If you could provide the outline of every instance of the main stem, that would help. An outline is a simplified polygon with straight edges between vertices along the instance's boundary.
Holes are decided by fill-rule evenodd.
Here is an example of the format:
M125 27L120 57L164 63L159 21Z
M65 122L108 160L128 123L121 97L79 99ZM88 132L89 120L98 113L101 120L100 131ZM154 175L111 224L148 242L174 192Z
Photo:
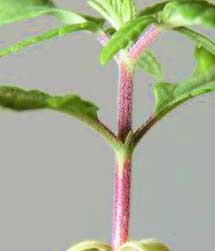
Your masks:
M129 233L129 223L130 199L131 177L132 153L133 149L130 149L131 146L127 145L126 138L132 129L132 116L133 94L133 82L134 70L135 64L138 60L145 48L157 38L160 33L160 29L156 26L152 25L149 30L145 33L138 40L129 51L126 60L117 60L119 67L119 86L118 93L117 130L117 138L125 144L120 149L116 150L116 159L115 178L114 185L115 189L114 194L113 220L112 239L112 245L113 251L117 251L118 248L123 244L128 241Z
M112 238L112 247L114 251L116 251L119 246L128 241L129 229L129 224L130 198L131 176L131 166L132 162L131 151L125 148L120 150L116 153L116 163L115 172L114 189L115 187L114 196L113 221ZM129 68L128 64L122 61L119 65L119 79L118 100L117 123L118 128L117 133L118 138L122 141L125 142L126 137L132 128L132 114L133 92L133 69Z

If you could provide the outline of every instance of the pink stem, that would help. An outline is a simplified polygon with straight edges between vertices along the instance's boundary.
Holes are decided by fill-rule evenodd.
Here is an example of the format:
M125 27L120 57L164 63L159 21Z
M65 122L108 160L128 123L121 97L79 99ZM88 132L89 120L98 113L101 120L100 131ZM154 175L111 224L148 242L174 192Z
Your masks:
M102 46L105 46L108 41L109 41L109 37L104 33L99 33L99 36L98 34L97 39Z
M124 141L129 131L131 130L132 126L132 115L133 95L133 69L129 69L128 65L124 63L120 63L119 66L119 75L118 104L117 119L118 133L117 131L118 138Z
M98 33L97 37L97 41L104 47L109 41L110 39L106 33L105 32L101 32L99 33ZM119 55L115 55L114 58L118 64L119 61L118 56Z
M136 43L130 50L126 62L119 62L119 82L118 99L117 122L117 135L118 139L124 142L128 134L132 129L132 115L133 93L133 88L134 64L139 58L144 49L157 37L160 32L158 28L154 26L152 26ZM113 218L112 241L112 245L113 251L117 251L119 247L123 244L128 241L129 235L129 226L130 198L131 176L131 167L132 161L131 157L132 153L127 149L123 149L121 153L117 154L114 187L115 185L114 197Z
M112 247L114 251L116 251L120 245L121 246L124 243L128 241L129 229L129 223L130 201L130 197L131 175L131 161L129 158L124 160L124 161L121 167L120 164L116 159L115 181L114 182L115 188L114 201L113 218L112 241Z
M113 221L112 238L112 246L114 251L116 251L119 247L119 246L128 241L129 229L129 222L130 200L131 169L131 158L129 152L121 155L115 156L119 159L116 159L115 181L114 184L115 188L114 195ZM127 64L123 62L119 64L119 79L118 102L118 122L118 135L117 135L120 140L125 141L126 136L132 128L132 114L133 92L133 69L130 69Z
M154 25L152 25L149 29L149 30L144 33L142 37L140 37L134 46L130 49L128 54L129 58L130 58L136 61L138 60L144 50L157 38L160 33L160 31L158 27Z

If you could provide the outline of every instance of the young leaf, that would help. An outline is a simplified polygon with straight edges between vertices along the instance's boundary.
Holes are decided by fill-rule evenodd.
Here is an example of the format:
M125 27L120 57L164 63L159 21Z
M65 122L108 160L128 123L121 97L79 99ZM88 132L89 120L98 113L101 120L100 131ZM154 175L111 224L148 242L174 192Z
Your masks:
M202 46L202 47L213 55L215 56L215 43L205 36L199 33L185 27L181 27L174 29L174 30L188 37L192 40L197 44Z
M130 241L120 246L119 251L169 251L170 249L165 245L159 241L155 239L144 239L146 240L138 241Z
M201 0L173 0L166 4L163 11L162 12L162 19L163 23L170 25L174 27L184 26L197 25L201 25L206 28L214 28L215 26L215 5L207 1Z
M156 107L155 114L158 118L158 121L168 113L181 104L188 100L197 96L211 92L215 92L215 81L213 81L208 83L207 83L204 85L190 91L179 96L174 95L174 98L171 98L173 94L170 94L169 101L168 99L167 103L163 103L160 107ZM162 86L162 83L161 83L154 86L154 93L156 98L159 99L160 91L163 88L162 92L165 92L167 87L165 82L164 86Z
M138 13L138 16L152 15L157 18L159 19L160 14L163 10L165 6L168 2L171 2L169 1L162 1L164 2L160 2L153 5L145 8Z
M36 36L31 37L19 42L13 44L8 47L1 49L0 50L0 57L6 56L10 54L14 54L14 53L18 52L26 47L39 43L46 40L51 39L55 37L59 37L64 36L70 34L75 31L86 30L92 31L96 31L98 27L96 23L96 25L92 22L83 22L85 23L78 24L68 25L58 28L51 29L48 31L43 33Z
M51 14L57 17L62 23L66 25L66 24L71 25L76 24L80 24L88 22L97 27L97 29L101 28L104 24L105 20L101 18L98 18L86 15L73 12L73 11L56 8L54 8L50 10L49 14Z
M112 36L116 31L113 27L109 27L105 30L105 34L109 35L107 36Z
M136 15L136 9L133 0L89 0L88 2L90 6L100 13L103 17L111 23L114 28L119 29L123 23L125 23L134 19Z
M157 60L153 53L151 51L147 50L145 50L142 54L139 60L138 61L138 66L144 70L145 71L153 75L157 80L161 80L163 78L162 73L161 65L160 64Z
M179 105L196 96L204 94L211 92L215 92L215 70L213 66L209 73L196 76L193 76L185 81L183 81L177 84L165 83L158 83L154 84L153 88L153 92L155 97L155 108L153 114L148 118L146 122L139 127L136 131L133 136L132 145L136 146L140 140L147 132L152 126L160 120L167 114L173 110Z
M64 25L83 24L87 22L94 26L94 30L98 29L102 27L104 23L103 19L96 18L81 14L76 13L68 10L57 8L51 0L0 0L0 25L15 22L21 20L32 18L45 14L49 14L54 16L58 18Z
M207 73L195 75L185 80L180 82L174 92L174 95L177 97L193 90L203 85L215 80L215 68L213 67L206 72Z
M193 74L196 75L203 74L207 72L210 68L215 66L215 55L211 54L210 52L206 50L200 45L196 45L195 52L196 66L195 70Z
M66 251L93 251L91 250L98 251L110 251L112 250L111 246L101 242L97 241L84 241L82 242L77 244L73 246L69 249Z
M121 49L125 48L130 42L134 40L151 24L155 22L154 18L150 16L145 16L137 18L123 25L122 28L113 35L110 40L107 44L102 50L100 60L101 64L105 64Z
M160 83L160 82L153 85L153 91L155 98L155 113L159 113L161 111L175 98L174 95L174 91L177 85L175 84L174 84L163 82Z
M51 10L50 8L49 14L51 14L56 17L64 24L72 24L83 23L87 21L87 19L83 16L74 12L67 10L56 8L52 8Z
M179 105L187 100L199 95L209 92L215 92L215 70L213 66L209 71L203 74L192 76L184 81L176 84L164 83L157 83L153 86L153 90L155 97L155 114L160 118Z
M52 1L48 0L0 0L0 25L8 23L10 23L25 19L36 17L40 15L48 13L50 10L54 8L54 5Z

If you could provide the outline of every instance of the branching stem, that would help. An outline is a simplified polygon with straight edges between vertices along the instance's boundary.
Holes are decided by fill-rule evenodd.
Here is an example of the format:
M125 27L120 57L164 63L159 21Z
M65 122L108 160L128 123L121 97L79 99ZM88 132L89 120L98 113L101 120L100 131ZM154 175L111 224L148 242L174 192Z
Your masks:
M133 96L133 83L134 69L127 64L129 63L123 62L119 64L119 80L118 91L118 95L117 106L118 104L117 113L117 135L120 140L124 142L126 137L131 129L132 129L132 116Z
M99 43L103 46L105 46L109 40L109 38L107 34L103 31L99 31L97 34L97 39Z
M120 142L115 134L103 123L99 120L98 122L100 122L95 126L94 127L94 128L97 132L101 134L101 136L107 140L107 142L108 142L112 145L114 149L118 149L119 148L123 145L122 142Z
M110 40L109 37L103 30L99 30L99 32L97 32L97 41L104 47L109 41ZM115 55L114 58L117 64L118 62L119 64L119 60L118 55Z
M125 143L123 147L120 151L116 152L116 160L114 188L115 188L114 195L113 221L112 238L112 244L113 250L117 250L119 246L128 241L129 229L129 225L130 197L131 175L131 162L132 150L126 147ZM121 62L119 65L119 75L118 98L117 123L118 128L117 131L117 136L120 141L124 142L128 134L132 128L132 115L133 93L133 69L125 62Z
M112 232L112 245L113 251L117 251L120 246L128 241L129 235L130 205L131 173L132 175L132 156L134 147L140 140L146 131L154 122L153 117L148 121L133 135L129 136L129 143L127 144L126 138L132 130L132 117L133 95L133 82L135 65L145 48L156 39L160 32L159 28L153 25L135 44L129 51L127 56L122 58L118 64L119 66L119 75L118 98L117 121L117 137L124 145L120 150L116 152L116 161L114 187L113 225Z
M115 187L114 196L113 221L112 238L112 250L117 251L119 247L123 244L128 241L129 233L130 206L130 200L131 178L131 167L132 161L131 154L127 153L127 154L121 156L116 154L116 165L115 170L114 189Z
M160 33L160 28L159 30L158 26L152 25L138 40L129 51L128 56L131 59L136 62L137 62L139 58L145 49L158 37Z
M135 148L143 137L152 127L152 126L156 124L156 122L160 119L156 116L153 115L149 117L143 124L143 125L140 126L133 135L132 140L132 142L131 142L134 148Z

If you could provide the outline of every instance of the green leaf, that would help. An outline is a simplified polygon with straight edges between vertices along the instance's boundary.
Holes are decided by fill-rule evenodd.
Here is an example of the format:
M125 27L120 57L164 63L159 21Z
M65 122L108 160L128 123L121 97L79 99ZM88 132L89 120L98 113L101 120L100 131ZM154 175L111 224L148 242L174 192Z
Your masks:
M144 71L153 75L157 80L161 80L163 77L161 66L152 52L148 50L145 50L142 54L139 60L138 61L138 66L144 70Z
M176 84L164 83L157 83L153 86L153 90L155 98L155 114L159 118L163 117L166 114L182 103L198 95L206 93L215 91L215 70L213 66L212 68L205 73L192 76L189 78Z
M105 32L108 36L112 36L116 31L113 27L108 27L105 31Z
M56 17L64 24L76 24L83 23L88 21L85 17L77 13L73 12L69 10L67 10L56 8L52 8L49 13L50 14L54 15Z
M102 50L100 60L101 64L105 64L121 49L125 48L129 43L138 38L141 33L151 24L155 22L155 18L148 16L144 16L138 18L123 25L122 28L113 35L110 40Z
M119 251L169 251L170 249L165 245L159 241L155 239L144 239L146 240L138 241L130 241L126 243L121 246L120 245Z
M81 24L68 25L58 28L51 29L48 31L43 33L36 36L30 37L24 40L13 44L5 48L0 49L0 57L2 57L6 56L10 54L13 54L18 52L26 47L36 44L40 43L43 41L54 38L55 37L61 37L70 34L75 31L86 30L92 31L96 31L98 27L91 22L85 22Z
M82 120L89 120L87 121L93 120L97 120L97 115L98 107L92 103L88 101L82 100L79 96L72 94L71 95L67 95L62 97L53 97L48 100L48 102L49 108L69 114L74 116Z
M159 110L157 106L155 113L159 120L163 117L168 113L181 104L188 100L197 96L211 92L215 92L215 80L204 85L184 94L180 96L174 96L174 99L171 99L172 93L169 99L168 103L163 103L162 106L161 105ZM154 90L155 95L158 99L159 95L159 90L156 90L156 88L161 89L162 89L162 83L161 82L159 87L159 84L158 84L153 87L155 88ZM166 88L166 82L165 85L164 84L163 88L162 92L165 92Z
M174 29L177 31L185 35L195 42L197 44L195 50L195 57L197 64L195 69L193 75L200 75L207 72L209 70L215 65L215 43L211 40L205 36L199 33L187 28L183 27L181 27Z
M210 69L215 66L215 55L212 54L203 47L200 45L196 45L195 51L196 67L194 73L194 75L204 74L205 73Z
M155 4L151 6L146 7L138 13L138 16L153 15L158 20L160 19L160 15L164 8L167 3L171 1L162 1L164 2L160 2Z
M153 90L155 98L155 111L157 115L160 111L162 111L173 99L174 101L174 91L177 85L176 84L166 83L160 82L162 83L157 83L153 85Z
M186 36L196 43L195 51L196 67L193 74L195 75L204 73L213 66L214 66L215 62L215 43L211 40L205 36L197 32L192 30L185 27L178 27L180 28L175 28L174 30Z
M199 33L187 28L183 27L179 27L179 28L174 29L175 31L180 32L180 33L185 35L195 42L199 46L201 46L210 53L215 56L215 43L205 36Z
M215 5L207 1L199 0L173 0L168 3L165 7L162 13L162 19L163 23L170 25L174 27L185 26L197 25L201 25L206 28L214 28L215 26Z
M54 4L49 0L0 0L0 25L15 22L21 20L37 17L37 16L48 13L50 10L54 8Z
M11 9L8 6L6 14L8 14L7 19L4 19L5 23L8 20L8 22L16 21L21 18L30 18L29 9L32 11L39 11L43 14L51 14L57 17L60 21L64 23L63 27L52 29L39 35L28 38L22 41L16 43L6 48L0 49L0 56L5 56L9 54L14 53L18 51L27 46L34 44L39 43L44 40L50 39L57 36L62 36L75 31L83 30L87 30L92 32L96 32L102 28L105 20L100 18L93 17L86 15L75 13L71 11L56 8L50 1L44 0L35 0L37 1L29 0L20 0L22 1L17 1ZM12 4L13 0L5 1L0 0L0 9L4 7L1 5L1 1L8 5ZM36 4L43 3L42 7L38 7ZM30 8L29 5L32 5L32 1L34 2L34 6ZM27 14L23 16L19 13L25 13ZM22 6L21 4L23 4L22 12L20 10ZM0 15L0 25L1 23L1 13ZM13 18L9 16L13 14ZM17 10L17 15L14 14ZM36 12L34 13L40 13Z
M32 90L28 91L21 89L17 87L5 86L0 86L0 106L5 108L9 108L16 111L32 110L37 109L50 109L55 110L72 115L84 121L88 122L97 120L97 115L98 107L89 101L83 100L78 96L73 94L68 95L64 96L50 96L49 94L36 90Z
M49 13L55 16L64 24L72 25L73 24L79 24L89 22L99 29L100 28L104 25L105 20L101 18L94 17L78 13L73 12L73 11L56 8L53 8Z
M174 92L174 95L177 97L193 90L203 85L215 80L215 71L214 67L210 69L206 72L207 73L195 75L185 80L180 82Z
M45 14L49 14L54 16L58 18L64 25L69 24L67 25L76 24L81 24L89 22L93 25L98 29L102 27L104 23L104 19L91 17L86 15L76 13L69 10L60 9L56 7L52 1L48 0L0 0L0 25L15 22L21 20L33 18Z
M133 0L89 0L88 2L90 6L100 13L102 16L112 24L114 28L119 29L123 23L125 23L134 19L136 15L136 9Z
M101 242L97 241L84 241L82 242L77 244L73 246L69 249L66 251L96 251L94 250L99 251L110 251L112 250L111 246Z
M89 101L81 99L78 95L73 94L69 94L62 96L53 96L38 90L31 90L27 91L17 87L13 86L0 86L0 107L10 109L16 111L36 110L41 109L47 109L52 110L71 115L84 122L98 133L112 146L114 150L118 149L122 147L122 143L118 140L114 133L98 119L97 115L98 111L98 107L96 105ZM76 250L79 246L79 251L86 244L91 247L92 247L93 251L98 247L98 251L111 251L108 245L97 242L85 242L76 247ZM73 248L70 250L74 250Z
M9 108L18 111L30 110L46 108L48 107L48 100L50 97L49 95L43 92L35 90L27 91L25 91L21 89L16 87L6 86L0 86L0 106L5 108Z

